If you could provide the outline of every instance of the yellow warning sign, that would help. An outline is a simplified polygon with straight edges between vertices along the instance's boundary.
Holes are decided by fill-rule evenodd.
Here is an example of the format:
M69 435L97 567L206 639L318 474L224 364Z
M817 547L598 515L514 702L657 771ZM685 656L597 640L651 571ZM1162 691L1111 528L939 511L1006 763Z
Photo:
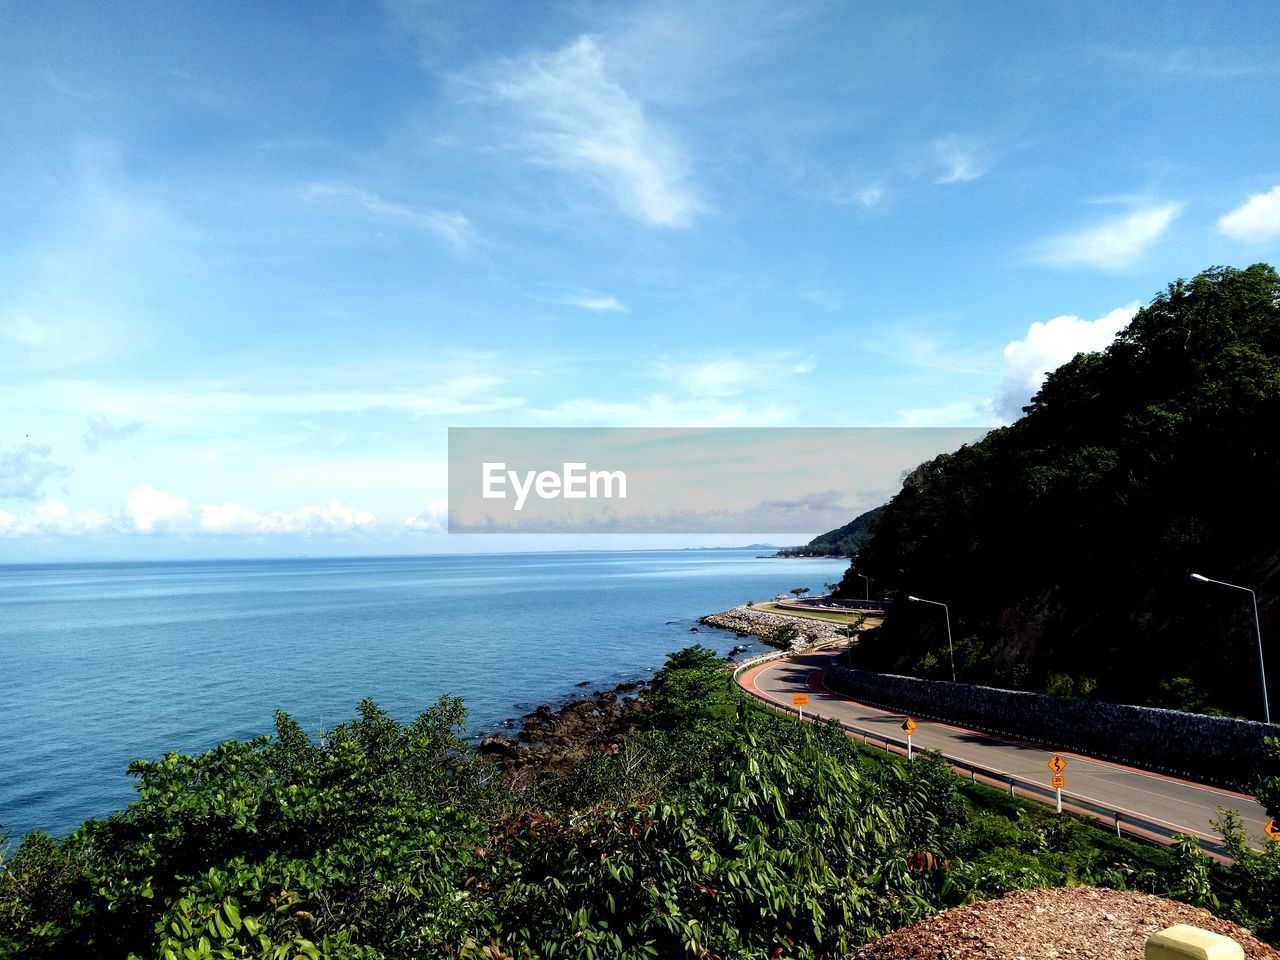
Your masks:
M806 694L793 694L791 698L792 706L797 707L807 706L809 702L809 696Z
M1068 764L1066 760L1059 755L1055 754L1048 762L1049 769L1055 774L1061 774L1065 769Z
M909 735L913 734L917 728L917 724L912 717L907 717L901 725L901 729Z
M1052 778L1052 785L1055 789L1062 790L1065 786L1065 778L1059 774L1055 774Z

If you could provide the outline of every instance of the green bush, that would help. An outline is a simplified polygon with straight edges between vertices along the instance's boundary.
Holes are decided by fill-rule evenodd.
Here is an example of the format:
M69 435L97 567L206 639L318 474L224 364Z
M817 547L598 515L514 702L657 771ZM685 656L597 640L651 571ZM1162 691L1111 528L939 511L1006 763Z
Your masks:
M1224 815L1223 834L1240 865L1228 871L1209 862L1189 840L1171 852L1117 839L1082 821L959 779L939 755L920 754L912 764L857 745L833 722L808 725L764 710L733 693L728 672L711 651L695 646L673 655L656 677L645 724L625 738L615 755L589 755L570 772L519 791L503 786L460 736L466 713L457 699L445 698L409 725L398 724L367 701L356 718L314 741L282 713L273 737L226 743L204 754L135 763L138 798L124 810L59 840L37 832L0 856L0 957L297 958L467 957L471 958L836 957L939 908L1030 886L1088 883L1177 894L1276 937L1280 846L1250 852L1238 820Z

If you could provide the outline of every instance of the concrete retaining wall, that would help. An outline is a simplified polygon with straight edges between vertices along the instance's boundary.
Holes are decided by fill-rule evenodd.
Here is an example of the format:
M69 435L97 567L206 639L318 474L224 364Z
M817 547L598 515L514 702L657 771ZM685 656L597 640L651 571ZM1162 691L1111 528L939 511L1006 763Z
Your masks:
M1229 718L1205 716L1161 709L1105 703L863 671L834 664L826 672L826 682L831 688L874 706L1045 745L1236 789L1247 789L1262 757L1262 743L1264 736L1280 737L1280 726Z

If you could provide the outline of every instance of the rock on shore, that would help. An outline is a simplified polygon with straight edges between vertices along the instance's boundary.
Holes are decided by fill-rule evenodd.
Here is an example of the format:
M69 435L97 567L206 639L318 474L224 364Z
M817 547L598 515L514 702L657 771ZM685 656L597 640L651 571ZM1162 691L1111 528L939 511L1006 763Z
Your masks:
M578 760L592 752L616 753L625 734L634 727L637 715L646 708L641 697L627 695L642 692L647 684L636 682L620 684L612 690L594 693L591 698L574 700L555 710L544 704L522 718L522 729L516 737L488 736L479 744L478 753L496 763L510 782L516 785L527 784L541 774L566 771Z
M781 615L760 610L745 605L741 605L727 611L702 617L700 622L709 626L735 631L740 634L757 636L766 641L770 640L785 626L794 627L799 633L791 649L800 650L845 637L843 625L814 618Z

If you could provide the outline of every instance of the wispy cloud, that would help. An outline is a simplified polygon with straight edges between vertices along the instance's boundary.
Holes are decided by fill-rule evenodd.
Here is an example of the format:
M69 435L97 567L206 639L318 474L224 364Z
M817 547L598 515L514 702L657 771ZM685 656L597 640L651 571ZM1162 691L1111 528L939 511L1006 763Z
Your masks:
M0 497L23 499L35 499L41 496L45 483L68 473L66 468L52 460L52 451L49 446L27 442L12 450L0 451Z
M143 425L139 420L120 424L113 424L106 415L99 413L91 413L86 418L86 432L82 438L86 446L92 449L96 449L105 443L121 440L139 431Z
M1219 218L1217 227L1221 233L1234 239L1250 243L1260 243L1268 241L1280 235L1280 184L1267 192L1250 196L1245 203Z
M348 185L321 183L309 183L299 191L300 198L312 202L322 201L344 203L378 219L396 222L427 232L446 244L458 255L465 255L480 243L480 234L471 221L463 214L428 208L416 208L408 205L390 202L371 192Z
M1272 50L1264 46L1257 49L1213 47L1198 44L1194 46L1181 46L1165 48L1124 48L1105 46L1095 48L1101 58L1124 69L1131 75L1135 69L1151 74L1172 77L1202 78L1212 80L1233 80L1250 77L1265 77L1280 73L1280 63L1277 63Z
M519 111L519 144L534 161L579 177L629 216L650 226L674 228L690 226L706 207L691 179L687 158L677 139L649 116L643 101L627 90L610 74L604 49L594 37L583 36L556 52L504 61L492 68L460 78L486 96L512 104Z
M916 407L900 409L896 413L893 426L914 428L931 427L988 426L990 418L984 410L982 403L971 400L957 400L926 407Z
M812 370L812 364L795 360L754 360L732 357L697 360L675 359L664 357L655 365L654 376L692 396L701 397L730 397L753 391L774 389L794 376L806 374Z
M1121 269L1136 261L1161 238L1182 210L1182 203L1165 203L1136 210L1128 214L1085 229L1059 234L1036 243L1027 251L1035 261L1055 266L1092 266L1107 270Z
M854 191L848 195L847 202L865 209L871 209L879 205L885 199L886 191L882 185L872 185Z
M152 381L144 384L128 385L67 380L49 382L43 391L29 393L28 397L56 408L97 407L122 418L145 418L157 424L178 425L235 415L251 416L302 415L364 413L378 411L418 416L450 416L508 410L522 406L524 399L504 392L505 381L501 377L483 373L448 375L421 385L408 384L365 389L322 385L308 389L282 381L275 390L245 384L210 381L170 382Z
M558 298L556 302L594 312L627 312L627 306L613 296L588 290L577 290Z
M934 161L939 171L934 182L940 184L952 184L973 181L984 175L989 168L989 164L978 144L974 140L956 135L948 135L934 140L931 146Z
M639 396L624 398L581 396L546 405L537 405L526 411L533 422L560 425L655 426L752 426L779 425L795 421L795 410L775 398L797 388L797 379L814 370L812 364L798 357L753 358L729 357L677 358L667 356L652 362L642 376L656 387Z

